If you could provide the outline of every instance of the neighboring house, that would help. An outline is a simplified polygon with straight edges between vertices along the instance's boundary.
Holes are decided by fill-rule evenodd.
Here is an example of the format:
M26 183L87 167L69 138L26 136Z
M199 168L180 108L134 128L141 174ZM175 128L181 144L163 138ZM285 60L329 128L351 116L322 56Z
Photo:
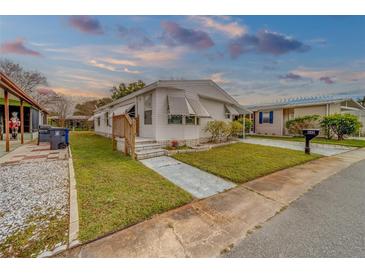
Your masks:
M319 97L312 97L308 98L303 98L291 99L271 104L245 106L254 113L251 115L253 122L253 127L252 132L257 134L274 135L289 135L285 125L288 120L308 115L317 115L324 116L337 113L350 113L358 116L363 125L362 132L364 135L365 131L365 108L357 102L351 98L341 98Z
M137 126L140 137L152 139L160 143L166 143L172 140L176 140L184 143L193 144L207 140L209 134L203 131L208 121L217 120L221 120L230 121L236 118L242 113L249 113L242 108L231 96L214 82L210 80L160 80L149 85L140 90L119 99L96 110L94 114L94 128L96 133L110 137L112 133L112 116L127 113L132 117L137 117Z
M93 121L90 116L75 115L71 115L66 117L65 122L65 127L70 129L73 130L88 130L92 129L94 124ZM48 118L48 124L52 126L60 126L59 116L51 116L49 117Z
M19 132L21 143L24 143L24 133L29 133L31 138L36 138L38 135L38 129L39 125L46 124L47 120L48 111L37 103L31 96L21 89L7 76L4 73L0 72L0 141L5 140L5 150L10 151L10 134L9 122L14 113L20 121L20 125ZM9 132L7 135L6 132Z

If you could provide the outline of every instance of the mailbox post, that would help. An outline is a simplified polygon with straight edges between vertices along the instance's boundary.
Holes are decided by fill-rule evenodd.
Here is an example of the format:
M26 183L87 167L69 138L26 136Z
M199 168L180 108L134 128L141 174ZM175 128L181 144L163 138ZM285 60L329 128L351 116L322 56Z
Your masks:
M305 152L306 154L310 154L310 140L314 138L319 135L319 129L304 129L303 131L303 135L304 135L306 140L305 141Z

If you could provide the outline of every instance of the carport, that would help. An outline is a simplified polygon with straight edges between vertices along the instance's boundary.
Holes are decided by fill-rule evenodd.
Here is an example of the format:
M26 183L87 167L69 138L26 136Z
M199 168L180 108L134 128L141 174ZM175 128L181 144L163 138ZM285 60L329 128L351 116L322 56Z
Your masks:
M19 111L20 115L19 119L20 121L20 144L24 144L24 135L25 129L32 135L33 131L38 129L38 124L46 124L48 112L26 93L21 89L8 77L4 74L0 72L0 123L1 121L0 130L0 140L5 142L5 152L10 152L10 129L9 125L10 115L11 111Z

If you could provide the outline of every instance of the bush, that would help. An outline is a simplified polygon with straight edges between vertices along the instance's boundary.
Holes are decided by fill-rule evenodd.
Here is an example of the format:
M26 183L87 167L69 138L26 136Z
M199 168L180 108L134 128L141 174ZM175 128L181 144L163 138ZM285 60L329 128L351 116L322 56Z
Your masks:
M325 116L320 123L321 127L325 129L325 131L328 131L327 136L332 136L333 134L336 135L338 140L343 140L345 135L349 135L354 134L358 132L362 126L357 116L350 114L332 114L334 115Z
M205 131L210 133L211 135L211 141L215 142L221 140L221 139L226 133L226 123L223 121L219 121L215 120L213 121L209 121L206 126L205 129Z
M229 133L227 137L228 137L232 136L237 137L242 134L243 129L243 125L238 121L231 121L233 122L229 122L228 127Z
M253 121L247 118L245 118L245 132L248 133L249 133L251 128L252 128L253 122ZM239 118L238 121L242 126L243 124L243 118Z
M320 116L318 115L309 115L301 117L300 117L290 120L286 122L286 129L287 127L289 133L291 134L298 135L302 135L302 130L308 128L312 128L316 127L317 122L320 118Z

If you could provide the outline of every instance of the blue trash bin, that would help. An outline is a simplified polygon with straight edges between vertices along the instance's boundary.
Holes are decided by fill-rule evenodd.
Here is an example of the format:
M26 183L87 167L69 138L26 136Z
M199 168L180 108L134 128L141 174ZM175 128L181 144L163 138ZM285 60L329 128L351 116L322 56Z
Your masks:
M69 129L67 128L65 128L65 142L68 147L69 144Z

